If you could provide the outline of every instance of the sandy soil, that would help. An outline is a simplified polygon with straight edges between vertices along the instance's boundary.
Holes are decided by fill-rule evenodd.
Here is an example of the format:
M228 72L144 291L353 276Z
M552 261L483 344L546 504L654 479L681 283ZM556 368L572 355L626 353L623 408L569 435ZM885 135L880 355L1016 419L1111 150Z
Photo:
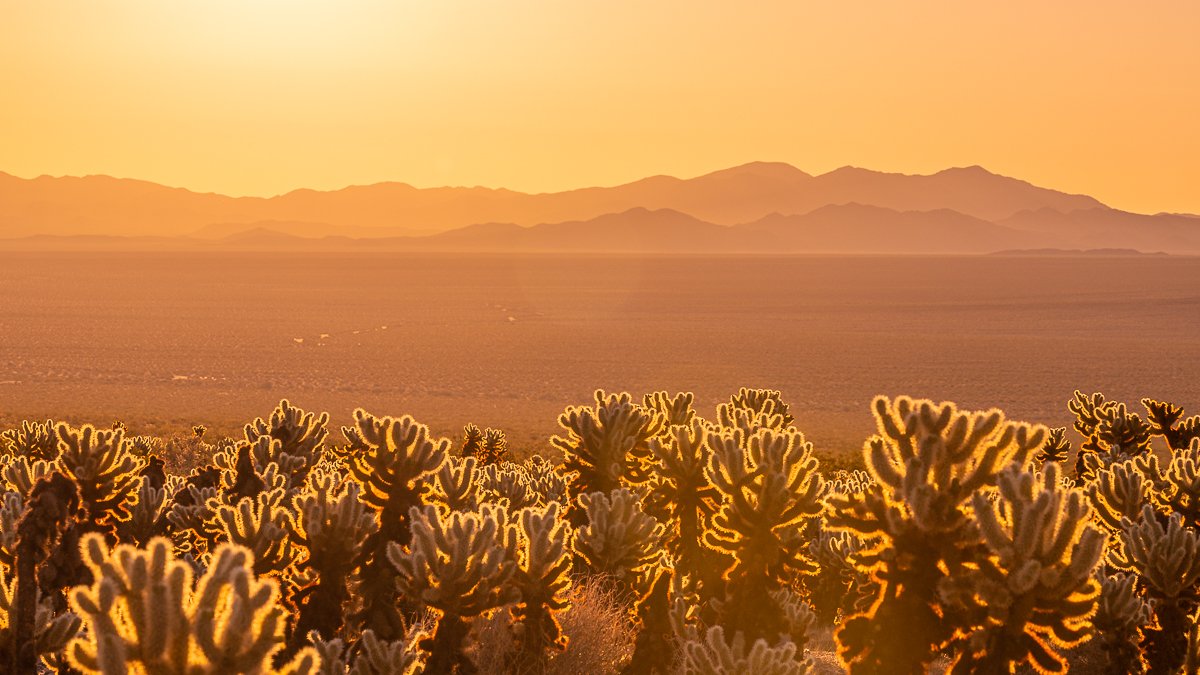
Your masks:
M1069 426L1065 403L1076 387L1131 401L1148 394L1200 409L1200 258L802 257L471 256L368 254L14 254L0 254L0 425L29 416L106 423L119 417L136 431L171 432L198 422L228 433L286 396L302 407L329 411L340 425L357 405L379 414L412 414L444 434L457 434L464 422L503 427L525 452L537 451L557 429L556 416L568 404L588 402L593 388L640 392L693 390L704 414L742 385L780 388L819 452L856 451L873 428L867 405L872 395L905 393L978 407L999 406L1017 418Z

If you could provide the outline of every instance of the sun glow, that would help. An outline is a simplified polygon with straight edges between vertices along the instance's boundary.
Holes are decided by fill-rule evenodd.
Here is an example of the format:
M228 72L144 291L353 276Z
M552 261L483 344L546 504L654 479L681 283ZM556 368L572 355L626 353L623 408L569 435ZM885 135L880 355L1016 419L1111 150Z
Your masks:
M938 2L854 4L765 2L750 11L721 3L660 2L427 2L267 0L190 3L131 0L120 3L4 3L0 14L0 86L13 97L0 107L0 170L23 176L104 173L235 194L271 194L301 186L324 188L397 179L419 185L485 185L537 191L622 182L658 172L687 176L752 160L783 160L815 173L850 164L917 174L971 163L1064 190L1093 194L1116 206L1141 211L1200 211L1200 128L1192 122L1200 90L1189 85L1200 73L1200 44L1193 39L1200 3L1045 3L1028 0L1000 5Z

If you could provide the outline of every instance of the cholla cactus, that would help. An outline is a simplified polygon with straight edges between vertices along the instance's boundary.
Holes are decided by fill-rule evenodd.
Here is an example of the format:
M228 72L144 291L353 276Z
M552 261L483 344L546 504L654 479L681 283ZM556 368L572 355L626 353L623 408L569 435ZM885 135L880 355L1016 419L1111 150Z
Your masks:
M1000 499L995 504L983 492L973 495L976 518L990 553L978 561L978 568L943 581L943 597L965 608L972 625L965 629L953 673L1010 673L1016 664L1027 662L1041 673L1066 673L1067 663L1060 651L1084 641L1100 587L1091 575L1103 553L1106 535L1090 523L1090 508L1082 492L1062 487L1058 465L1050 463L1040 475L1013 465L998 477Z
M1146 629L1145 654L1152 673L1174 672L1183 662L1186 651L1190 616L1200 602L1200 534L1184 525L1178 513L1170 516L1165 527L1151 506L1144 506L1139 522L1127 521L1120 535L1122 547L1111 554L1108 562L1119 569L1134 571L1139 575L1148 595L1152 598L1158 627Z
M880 583L877 598L869 610L846 619L838 633L840 656L854 673L908 673L923 670L954 634L954 621L947 615L938 591L943 579L961 574L966 563L982 553L983 542L972 516L970 502L976 492L995 483L998 472L1007 465L1025 466L1045 439L1045 428L1007 422L999 410L977 413L958 411L953 404L899 397L894 401L878 396L873 403L880 434L870 439L864 449L866 464L875 482L862 494L834 494L830 500L835 512L828 518L830 525L866 537L877 537L877 545L858 554L859 563Z
M855 561L859 552L877 544L874 540L861 538L850 532L829 530L825 524L809 544L808 555L818 565L818 573L805 581L805 587L809 590L811 602L818 617L826 624L834 624L841 615L867 610L876 592L876 584L869 573L858 566Z
M24 500L20 492L9 491L0 496L0 571L6 568L11 570L15 561L17 530L17 523L24 510Z
M13 457L4 464L2 474L8 489L13 490L22 495L27 495L35 482L40 478L52 472L55 466L54 462L38 459L31 459L24 455Z
M52 419L41 422L22 421L19 428L5 431L0 434L0 454L8 454L33 460L41 460L52 463L59 455L58 438L55 432L56 424Z
M814 671L810 661L802 660L802 654L795 644L786 640L774 646L762 639L756 640L748 650L743 635L735 635L732 641L727 640L724 629L720 626L713 626L702 635L694 634L683 644L681 670L685 675L804 675Z
M595 492L609 492L625 485L641 485L648 479L651 460L648 441L660 432L664 420L652 411L636 405L628 393L609 395L598 389L595 393L595 407L571 406L559 418L559 425L569 433L564 437L554 436L550 443L564 453L564 469L573 473L572 486L576 496Z
M1034 459L1043 464L1052 463L1064 463L1071 448L1070 442L1065 437L1066 427L1051 428L1043 445Z
M450 457L442 466L435 477L438 488L432 496L433 501L445 505L449 510L456 511L460 510L467 511L474 510L481 502L481 486L478 478L477 461L475 457L460 458Z
M56 613L48 602L42 601L37 603L33 626L33 652L36 658L42 658L61 651L76 634L80 626L80 619L74 613L68 612ZM18 667L14 662L18 649L15 632L15 584L9 582L4 572L0 569L0 663L11 672L18 672Z
M708 479L721 495L721 507L712 520L712 528L705 533L705 543L733 557L733 564L724 572L728 587L722 611L724 626L744 633L751 642L763 638L773 642L782 631L782 615L768 594L799 575L815 573L816 567L808 556L808 539L803 532L806 523L821 514L825 507L826 484L817 471L818 463L812 453L812 447L799 432L761 429L747 439L741 430L712 431L706 436L711 452L707 468Z
M464 440L459 452L459 457L478 457L482 451L484 435L477 425L469 422L464 428Z
M342 428L351 448L349 469L352 476L363 485L362 501L375 511L377 529L363 541L356 559L362 608L354 616L360 627L373 629L381 640L388 641L399 639L404 634L404 623L396 607L395 570L386 557L389 541L405 547L412 536L409 526L410 509L424 505L433 489L431 478L438 473L448 458L449 440L435 441L430 438L428 428L407 416L397 419L389 417L377 418L360 409L355 411L355 427Z
M359 542L376 529L374 518L360 499L361 487L357 482L342 480L340 475L323 472L319 467L309 474L309 489L295 499L294 510L299 514L293 539L304 548L305 557L297 564L315 574L315 579L297 590L292 599L299 607L290 647L297 648L301 637L315 631L324 636L335 636L343 627L344 608L349 600L348 579L354 567L355 550Z
M478 459L481 465L487 466L499 463L506 460L508 451L508 446L506 438L502 430L487 428L484 433L484 438L481 450Z
M466 620L513 601L517 590L508 583L517 568L517 530L507 522L508 515L502 507L484 506L482 512L464 513L442 513L437 506L430 505L420 509L415 507L411 510L412 538L408 548L394 543L389 544L388 557L398 571L397 585L401 592L438 614L438 623L434 637L423 644L431 654L426 668L431 672L450 673L460 666L471 667L462 649L469 627Z
M71 570L70 561L55 560L64 557L59 546L66 530L78 515L80 505L77 486L62 474L55 472L39 480L30 491L27 508L16 525L15 557L16 579L15 597L10 604L11 609L6 612L7 624L11 632L11 650L7 655L11 660L7 663L15 673L33 672L39 655L37 638L40 606L39 595L50 595L45 591L39 593L39 587L56 591L61 585L58 578L60 570Z
M1170 449L1177 451L1187 448L1194 441L1200 438L1200 415L1183 418L1184 410L1170 403L1162 402L1149 398L1145 398L1141 401L1147 412L1153 434L1162 436L1167 442Z
M421 624L415 623L406 633L402 639L390 642L379 640L372 629L364 631L358 643L357 653L352 658L344 641L338 638L323 641L315 632L310 634L309 638L320 657L319 675L416 675L424 669L426 655L417 644L428 636Z
M1164 476L1167 484L1166 495L1166 502L1172 511L1180 515L1186 524L1192 527L1200 527L1200 437L1191 441L1188 447L1175 451L1168 465Z
M139 483L138 473L144 463L132 455L123 431L102 431L88 425L75 429L65 424L60 424L55 428L61 450L57 465L79 486L80 497L86 512L86 518L81 531L103 532L112 537L118 521L129 519L128 505Z
M1126 520L1136 519L1144 507L1154 502L1156 493L1154 482L1145 473L1135 460L1130 459L1100 468L1094 472L1094 478L1087 486L1087 491L1100 522L1106 526L1110 532L1116 533L1122 529ZM1152 466L1157 467L1157 462L1155 458Z
M518 562L512 583L519 593L519 601L513 610L514 628L517 650L514 664L517 670L530 670L543 661L548 650L564 650L567 646L567 639L558 620L558 615L570 607L569 596L572 587L570 545L571 532L569 526L560 516L560 505L554 501L544 507L524 509L518 513L520 538Z
M644 511L639 498L625 487L607 494L598 492L579 496L579 502L586 512L587 524L575 531L574 548L592 572L603 575L620 586L642 594L648 590L653 568L660 560L662 552L660 548L665 527Z
M225 544L215 551L211 565L193 591L191 567L173 557L169 540L153 539L144 551L123 544L109 552L100 536L88 533L81 542L83 556L95 579L91 585L78 587L71 594L72 607L84 620L87 631L68 646L68 656L75 667L88 674L115 675L135 670L166 675L191 675L276 672L271 666L272 656L283 646L284 612L277 604L278 590L274 582L254 579L248 550ZM315 650L306 649L280 671L297 674L316 674L318 659Z
M790 414L789 405L784 402L780 391L776 390L746 388L742 387L728 402L718 406L718 420L721 425L728 428L742 428L749 435L758 428L770 428L778 431L791 428L796 419ZM748 429L736 421L740 419L747 419L754 422L754 427Z
M701 421L693 419L688 426L671 426L665 438L655 438L649 443L656 462L655 475L647 499L648 507L653 514L660 516L667 526L665 542L669 551L677 558L680 572L686 575L693 584L705 577L720 571L720 563L711 559L712 551L703 545L702 537L718 507L720 496L706 473L711 453L706 441L706 428ZM714 580L710 578L706 583L712 587Z
M399 641L382 641L369 629L364 631L358 644L358 651L350 667L346 668L344 643L337 639L327 642L314 642L322 658L321 675L416 675L424 670L427 656L418 644L429 637L421 624L414 624Z
M1136 585L1136 576L1119 572L1109 575L1102 571L1098 576L1100 593L1095 614L1092 619L1095 637L1100 642L1112 672L1140 675L1146 671L1148 666L1139 648L1143 638L1142 630L1153 623L1153 611L1151 606L1138 592Z
M552 502L557 502L565 506L568 504L570 486L568 480L559 473L551 462L538 455L534 455L523 463L522 467L528 477L533 488L538 494L538 504L545 504Z
M458 455L463 458L473 458L482 466L497 464L505 460L508 450L506 438L502 431L490 428L482 431L475 424L468 424L464 429L464 441Z
M537 505L543 502L543 496L536 487L533 479L523 466L510 463L486 465L477 473L480 499L497 503L503 503L512 511Z
M180 550L197 558L205 555L217 544L212 538L217 532L208 526L214 517L215 505L219 504L218 489L212 486L199 486L194 483L186 483L175 494L165 513L166 520L171 526L171 536Z
M682 392L672 396L663 390L643 396L643 407L656 413L663 418L667 427L682 426L690 426L697 415L692 407L694 396L691 392Z
M136 496L130 508L130 518L118 525L118 533L121 540L143 545L155 536L163 536L166 532L166 513L170 505L167 498L167 487L156 487L153 481L142 475L139 480Z
M290 538L290 533L296 530L295 516L286 501L286 492L280 488L267 492L260 493L254 498L242 498L234 505L221 504L215 500L208 505L214 517L205 527L213 534L212 539L231 543L248 549L253 557L253 570L256 575L278 574L289 568L297 558L299 553Z
M245 439L256 449L255 463L261 468L273 462L289 469L287 478L290 485L301 485L309 472L319 459L322 446L327 435L328 414L315 415L292 406L285 398L280 402L267 421L258 417L244 428ZM280 442L276 444L257 444L258 439L268 437Z
M1148 452L1152 428L1135 413L1129 413L1125 404L1107 400L1098 392L1088 397L1076 389L1073 400L1068 402L1068 409L1077 417L1073 427L1086 439L1080 449L1076 462L1076 476L1086 481L1091 478L1094 466L1088 458L1107 457L1110 462Z
M802 652L808 641L809 634L817 623L817 616L813 608L799 596L797 592L790 588L784 587L770 591L770 595L774 605L780 609L784 618L785 631L786 639L790 640Z

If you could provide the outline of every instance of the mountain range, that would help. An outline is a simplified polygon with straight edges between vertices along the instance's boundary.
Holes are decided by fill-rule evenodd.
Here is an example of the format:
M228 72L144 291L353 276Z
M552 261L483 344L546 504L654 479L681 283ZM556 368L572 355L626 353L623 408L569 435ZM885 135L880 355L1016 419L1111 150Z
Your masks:
M1200 217L1180 214L1136 214L1114 209L1089 196L1063 193L973 167L947 169L930 175L905 175L848 167L813 176L787 164L756 162L688 179L654 176L623 185L534 194L479 187L416 188L402 183L381 183L332 191L298 190L270 198L225 196L106 176L20 178L0 172L0 248L15 249L502 251L748 253L975 253L1031 249L1129 249L1189 254L1200 253Z

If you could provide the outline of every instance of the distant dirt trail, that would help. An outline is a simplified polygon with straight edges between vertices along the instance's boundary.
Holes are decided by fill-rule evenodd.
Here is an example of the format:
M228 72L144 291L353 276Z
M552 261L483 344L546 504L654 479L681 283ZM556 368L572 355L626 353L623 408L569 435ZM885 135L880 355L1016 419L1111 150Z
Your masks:
M543 450L565 405L589 402L592 390L694 390L702 415L742 385L779 388L819 451L856 450L873 429L868 404L872 395L905 393L979 407L999 406L1015 417L1069 427L1065 403L1076 387L1135 403L1140 396L1162 397L1200 412L1200 258L1185 258L468 256L353 254L73 254L0 254L0 421L46 416L103 423L119 417L137 430L174 431L199 423L230 433L286 396L304 408L329 410L338 424L348 423L355 405L380 414L412 414L443 434L457 434L466 421L503 428L527 451Z

